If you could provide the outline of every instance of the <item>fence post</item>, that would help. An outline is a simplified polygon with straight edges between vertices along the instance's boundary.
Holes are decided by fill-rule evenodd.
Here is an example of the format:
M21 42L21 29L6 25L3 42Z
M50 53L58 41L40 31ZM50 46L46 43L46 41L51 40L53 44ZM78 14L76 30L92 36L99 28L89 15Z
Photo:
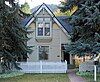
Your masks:
M42 61L40 61L40 73L42 73Z
M65 59L65 67L67 73L67 61Z

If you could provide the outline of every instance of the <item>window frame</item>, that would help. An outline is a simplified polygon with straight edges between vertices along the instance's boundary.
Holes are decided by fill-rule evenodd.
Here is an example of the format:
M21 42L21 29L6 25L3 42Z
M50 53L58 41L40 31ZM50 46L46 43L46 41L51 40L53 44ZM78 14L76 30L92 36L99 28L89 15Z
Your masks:
M42 23L38 23L37 29L38 35L39 36L43 36L43 29L42 25L41 27L38 25ZM40 33L39 34L40 30L39 32L40 29L42 32Z
M42 61L46 61L49 60L50 50L50 45L40 45L36 47L38 47L38 60ZM49 48L48 53L48 58L46 59L40 59L39 48L40 46L43 47L41 46L46 47L48 47Z
M52 33L52 27L51 29L52 25L52 22L50 17L39 17L36 19L36 37L51 37ZM38 20L38 18L43 18L44 21L45 19L46 18L50 18L50 22L43 22L44 24L48 24L47 23L51 25L49 25L50 27L50 34L49 35L45 35L45 27L43 27L43 35L38 35L38 30L39 26L38 28L38 23L40 23Z

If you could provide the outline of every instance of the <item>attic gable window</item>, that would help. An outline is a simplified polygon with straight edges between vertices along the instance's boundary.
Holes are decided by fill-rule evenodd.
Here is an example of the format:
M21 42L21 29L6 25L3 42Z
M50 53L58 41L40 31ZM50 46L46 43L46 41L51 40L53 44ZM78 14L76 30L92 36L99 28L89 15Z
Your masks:
M51 29L50 31L51 27L50 23L51 24L50 18L37 18L36 25L37 27L36 28L37 36L50 36L50 33Z
M51 24L47 23L45 25L45 36L50 36L50 25Z
M38 34L39 36L43 36L43 24L42 23L38 23Z

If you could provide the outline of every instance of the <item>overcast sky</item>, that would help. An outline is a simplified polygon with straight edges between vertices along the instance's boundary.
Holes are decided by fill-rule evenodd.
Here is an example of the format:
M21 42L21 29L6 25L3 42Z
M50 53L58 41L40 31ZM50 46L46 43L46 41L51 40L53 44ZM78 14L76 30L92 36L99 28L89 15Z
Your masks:
M34 8L35 6L40 5L43 3L50 4L56 4L56 5L60 4L60 1L62 0L19 0L19 4L21 4L25 3L25 1L29 3L30 7L30 8Z

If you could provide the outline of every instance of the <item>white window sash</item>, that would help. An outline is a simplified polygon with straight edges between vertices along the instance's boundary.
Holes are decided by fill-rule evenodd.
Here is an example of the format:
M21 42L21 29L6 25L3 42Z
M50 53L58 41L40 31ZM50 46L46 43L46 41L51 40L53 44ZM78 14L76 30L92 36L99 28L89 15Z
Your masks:
M39 23L37 19L36 24L36 37L51 37L52 31L52 21L50 19L50 22L48 22L50 25L50 35L48 36L45 35L45 27L43 27L43 36L38 35L38 23ZM44 25L46 22L43 22Z

